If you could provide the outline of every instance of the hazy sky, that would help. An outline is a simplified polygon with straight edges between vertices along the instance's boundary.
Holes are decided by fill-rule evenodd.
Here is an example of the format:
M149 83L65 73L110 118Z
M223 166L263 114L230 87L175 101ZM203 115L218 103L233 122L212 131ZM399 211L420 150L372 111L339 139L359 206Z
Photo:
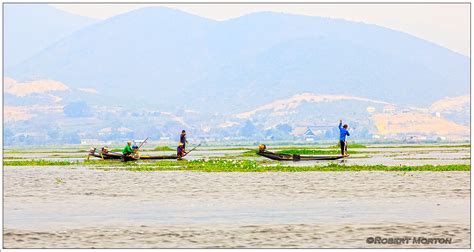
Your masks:
M164 6L178 9L201 16L217 20L224 20L259 11L269 11L338 18L349 20L374 24L401 31L435 43L467 56L470 54L470 4L291 4L245 4L168 4ZM135 4L52 4L56 8L81 15L103 19L135 9L151 5L158 6L158 4L139 5Z

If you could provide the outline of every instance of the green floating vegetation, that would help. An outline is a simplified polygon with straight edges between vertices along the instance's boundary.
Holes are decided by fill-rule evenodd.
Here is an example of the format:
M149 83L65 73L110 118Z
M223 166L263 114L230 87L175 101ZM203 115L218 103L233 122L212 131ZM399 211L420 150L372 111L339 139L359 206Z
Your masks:
M153 151L175 151L175 149L171 148L168 146L158 146L154 148Z
M61 184L65 183L63 178L59 177L56 177L55 180L56 185L57 184Z
M241 156L248 157L255 157L259 156L257 154L257 150L248 150L246 151L241 153Z
M211 160L207 161L201 160L192 160L194 161L172 162L159 162L148 165L133 166L124 168L98 168L104 170L116 170L139 171L154 171L177 170L197 171L208 172L297 172L318 171L322 172L327 171L469 171L471 166L467 164L439 165L405 166L366 165L347 165L331 164L323 166L290 166L279 164L272 166L266 166L258 163L252 160Z
M50 160L14 160L10 161L4 161L3 164L5 166L61 166L76 165L81 164L77 161L70 161Z
M6 166L60 166L83 165L114 165L127 166L134 165L134 162L121 162L117 160L89 160L79 161L57 160L51 160L38 159L34 160L9 160L2 162Z
M270 163L276 165L264 165L269 163L263 163L252 160L219 160L166 161L150 162L120 162L116 160L97 160L75 161L41 160L30 160L4 161L4 166L57 166L80 165L86 165L95 166L102 170L150 171L173 170L180 170L210 172L294 172L317 171L470 171L470 164L432 165L410 166L360 165L342 165L333 163L326 165L302 166L289 166L279 162Z
M167 161L163 162L158 162L148 165L142 165L134 167L120 168L115 168L114 170L121 169L119 170L136 171L152 171L175 170L202 171L205 172L252 172L265 171L261 170L266 166L259 165L256 161L250 160L196 160L188 161L182 160L184 161L174 162ZM103 168L98 168L103 170Z
M3 160L8 160L13 159L17 160L15 159L27 159L23 157L6 156L5 157L4 155Z
M352 143L349 142L348 145L348 147L352 149L357 148L368 148L367 146L362 144ZM338 149L340 148L340 144L339 143L336 145L328 147L331 148L338 148Z

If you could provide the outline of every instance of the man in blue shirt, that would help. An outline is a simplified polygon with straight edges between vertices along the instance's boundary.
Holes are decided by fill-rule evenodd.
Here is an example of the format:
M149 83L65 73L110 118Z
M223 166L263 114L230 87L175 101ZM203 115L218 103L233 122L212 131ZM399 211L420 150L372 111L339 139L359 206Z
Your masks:
M346 136L350 136L350 134L348 130L347 131L348 125L346 124L345 123L342 127L342 120L340 120L339 127L338 125L340 132L340 138L341 154L343 156L349 156L347 152L347 145Z

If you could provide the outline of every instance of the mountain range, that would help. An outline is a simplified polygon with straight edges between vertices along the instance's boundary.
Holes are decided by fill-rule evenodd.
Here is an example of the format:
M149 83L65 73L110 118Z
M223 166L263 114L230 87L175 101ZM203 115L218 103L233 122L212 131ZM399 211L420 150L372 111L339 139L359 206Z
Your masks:
M352 95L385 100L389 102L416 106L426 106L446 96L465 95L469 90L469 58L405 33L373 25L336 19L267 12L249 14L238 18L220 22L207 19L164 7L146 7L104 20L80 30L53 44L38 54L8 70L5 75L21 80L36 78L46 78L61 81L75 87L93 87L103 94L126 99L137 96L159 106L174 107L183 103L191 107L203 107L212 112L237 111L242 108L247 109L298 93L307 92Z
M361 124L360 128L372 134L381 134L380 125L389 121L379 114L399 113L404 115L397 119L401 126L411 118L406 114L414 113L413 118L427 116L423 122L439 123L456 131L468 131L469 121L469 106L465 106L470 89L470 58L409 34L375 25L338 19L269 12L259 12L224 21L215 21L173 9L162 7L146 7L100 21L67 14L46 5L33 9L7 4L5 10L5 76L22 87L39 88L38 81L60 83L66 86L68 90L52 90L20 96L11 85L5 93L5 104L18 115L18 107L46 103L61 110L70 105L86 104L92 111L78 115L86 118L97 117L95 131L112 124L123 126L137 120L128 117L127 109L155 117L142 123L158 123L152 130L164 136L183 127L191 127L202 134L233 135L250 122L261 130L275 128L279 122L284 122L292 127L337 121L340 116ZM275 113L264 108L287 100L293 101L302 99L297 108ZM108 108L124 118L105 120L97 113ZM21 20L19 32L13 30L15 20ZM384 127L386 134L398 135L397 130L388 130ZM451 134L440 129L433 134L447 135ZM53 15L51 21L42 20L45 15ZM33 40L26 39L30 31L34 36ZM396 112L383 112L393 106ZM30 19L27 12L35 12ZM415 129L405 134L416 134ZM79 126L77 132L85 132ZM322 97L333 102L325 102ZM455 104L460 98L463 102Z

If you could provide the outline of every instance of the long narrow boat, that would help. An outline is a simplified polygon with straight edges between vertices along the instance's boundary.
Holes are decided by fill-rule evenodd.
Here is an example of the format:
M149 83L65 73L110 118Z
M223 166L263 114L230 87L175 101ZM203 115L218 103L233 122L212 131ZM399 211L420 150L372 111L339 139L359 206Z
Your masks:
M122 158L122 154L121 153L109 152L105 153L95 152L95 148L94 151L91 150L88 155L91 156L103 159L120 159Z
M335 160L343 158L343 156L329 156L325 155L317 156L304 156L293 154L279 154L267 151L260 152L260 150L257 154L264 157L274 160L285 161L300 161L321 160Z
M121 153L111 152L104 153L98 152L95 151L95 149L91 149L90 153L89 151L89 156L91 156L103 159L122 159L122 155ZM149 155L142 155L136 158L128 156L127 155L126 161L137 160L141 159L146 160L152 160L173 159L177 159L177 156L175 155L154 156Z

